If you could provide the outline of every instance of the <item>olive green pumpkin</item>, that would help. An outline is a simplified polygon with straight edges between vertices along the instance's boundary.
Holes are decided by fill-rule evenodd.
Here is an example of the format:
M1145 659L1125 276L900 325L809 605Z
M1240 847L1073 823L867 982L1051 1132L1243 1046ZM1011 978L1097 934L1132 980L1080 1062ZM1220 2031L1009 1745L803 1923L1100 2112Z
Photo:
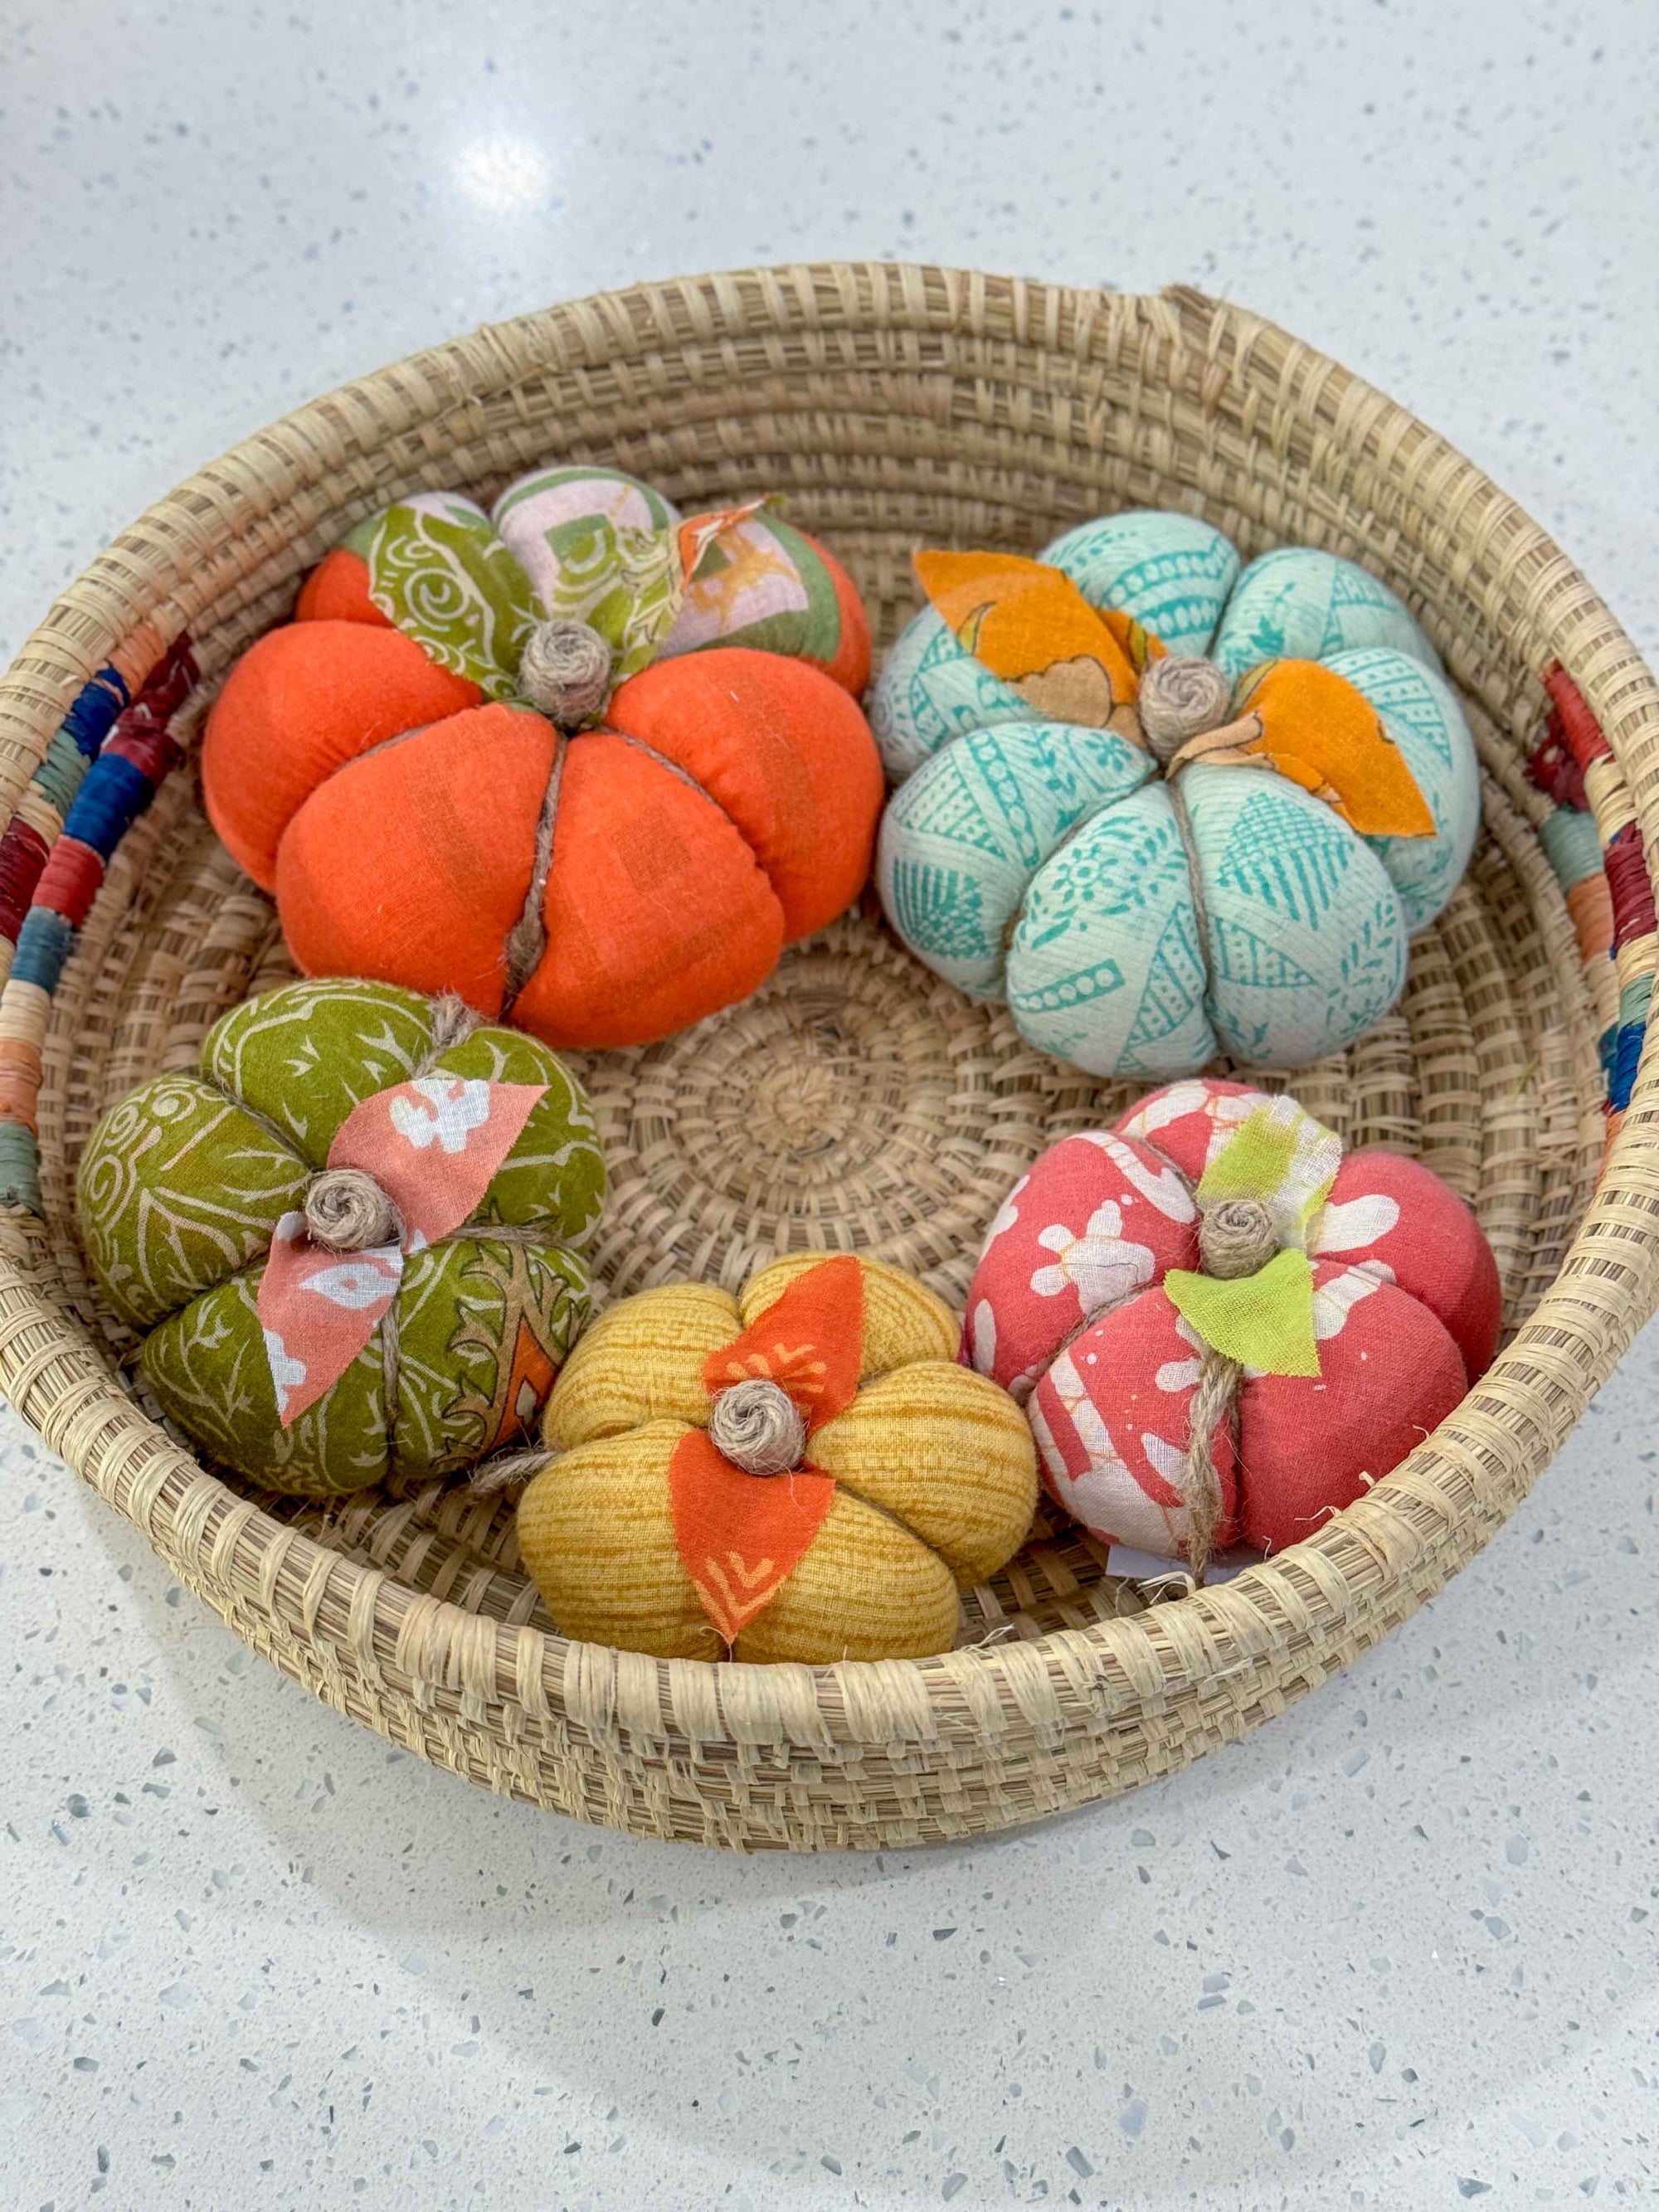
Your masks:
M590 1305L590 1279L580 1254L597 1227L605 1178L593 1114L581 1089L548 1048L512 1030L483 1026L435 1053L433 1002L392 987L337 981L285 985L232 1009L205 1038L198 1075L163 1074L142 1085L103 1117L83 1152L76 1183L79 1217L88 1259L110 1307L143 1336L142 1376L165 1413L218 1462L270 1486L308 1495L348 1492L402 1474L441 1473L464 1466L530 1428ZM396 1300L395 1405L388 1407L382 1328L330 1389L286 1428L282 1425L257 1304L266 1258L280 1217L301 1206L341 1123L362 1100L422 1073L547 1086L479 1205L460 1231L407 1256Z

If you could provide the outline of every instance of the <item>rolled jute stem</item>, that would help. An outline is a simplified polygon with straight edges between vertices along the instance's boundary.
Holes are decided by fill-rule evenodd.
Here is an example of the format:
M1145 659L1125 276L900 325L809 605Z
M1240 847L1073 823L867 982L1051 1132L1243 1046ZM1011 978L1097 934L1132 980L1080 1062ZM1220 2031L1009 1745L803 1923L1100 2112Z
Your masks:
M806 1424L799 1408L779 1383L759 1376L735 1384L715 1394L709 1426L710 1437L724 1457L744 1472L763 1477L788 1473L800 1465L806 1447Z
M1171 653L1149 662L1142 675L1136 703L1142 730L1153 757L1165 768L1188 740L1226 722L1233 688L1222 670L1206 657Z
M302 1207L307 1229L314 1242L335 1252L354 1253L401 1243L404 1223L392 1200L375 1178L359 1168L326 1168L313 1177L306 1192Z
M522 696L548 717L562 732L573 732L592 720L602 710L610 688L612 666L611 647L591 625L576 618L557 617L538 623L529 633L520 654L518 673Z
M1279 1247L1271 1212L1261 1200L1238 1197L1200 1206L1199 1246L1202 1272L1221 1279L1239 1279L1256 1273L1272 1260Z

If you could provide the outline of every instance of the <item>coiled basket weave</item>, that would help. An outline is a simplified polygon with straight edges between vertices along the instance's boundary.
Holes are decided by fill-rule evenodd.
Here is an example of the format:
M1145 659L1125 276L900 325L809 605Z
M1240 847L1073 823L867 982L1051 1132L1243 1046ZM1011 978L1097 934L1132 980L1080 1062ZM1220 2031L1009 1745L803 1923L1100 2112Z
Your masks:
M1539 1475L1654 1304L1659 1249L1659 1061L1642 1050L1656 942L1647 858L1659 824L1659 693L1596 594L1559 550L1479 471L1401 408L1271 324L1187 290L1126 297L914 266L778 268L640 287L486 329L343 388L246 441L152 508L65 592L0 687L0 1383L20 1412L251 1645L346 1715L497 1791L640 1833L741 1847L892 1846L989 1831L1124 1789L1241 1735L1381 1638L1470 1558ZM249 1492L200 1466L135 1395L122 1330L90 1293L69 1197L77 1154L100 1111L143 1075L186 1066L221 1011L289 972L273 914L205 827L189 755L205 707L235 654L289 609L301 574L367 512L410 489L455 485L483 498L534 462L615 461L693 507L770 489L851 564L884 643L915 605L909 553L922 542L1034 549L1069 523L1123 505L1181 507L1218 524L1250 556L1280 541L1322 545L1368 564L1402 593L1441 649L1467 703L1485 764L1485 833L1465 886L1415 949L1404 1004L1362 1045L1296 1078L1298 1095L1352 1144L1381 1139L1419 1152L1474 1202L1501 1262L1510 1335L1497 1366L1406 1464L1304 1543L1224 1586L1148 1607L1085 1538L1047 1524L994 1586L970 1594L960 1648L931 1662L767 1668L661 1661L562 1640L519 1566L509 1512L459 1483L371 1492L329 1508ZM912 963L866 913L793 952L757 1000L662 1046L587 1059L615 1175L599 1273L612 1296L681 1274L737 1283L775 1250L863 1249L913 1268L957 1300L1000 1199L1044 1145L1117 1112L1128 1095L1032 1054L1001 1014L972 1006Z

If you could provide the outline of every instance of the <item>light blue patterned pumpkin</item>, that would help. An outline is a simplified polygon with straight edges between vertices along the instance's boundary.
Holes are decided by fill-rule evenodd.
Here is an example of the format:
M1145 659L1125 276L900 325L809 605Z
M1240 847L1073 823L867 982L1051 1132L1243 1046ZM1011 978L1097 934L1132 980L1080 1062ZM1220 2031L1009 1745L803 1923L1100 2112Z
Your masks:
M871 716L894 792L880 830L876 879L892 927L927 965L975 997L1006 1002L1027 1042L1091 1072L1158 1080L1196 1071L1218 1055L1296 1066L1343 1047L1374 1025L1401 994L1411 935L1441 911L1466 866L1479 825L1479 777L1471 734L1432 647L1396 595L1358 565L1312 549L1279 548L1243 568L1231 543L1211 526L1182 514L1137 511L1085 524L1057 538L1039 557L1066 573L1092 605L1127 612L1176 653L1208 655L1231 679L1274 657L1322 660L1366 696L1409 767L1437 825L1429 837L1361 837L1326 804L1274 772L1194 763L1179 778L1201 881L1201 909L1170 793L1150 755L1117 732L1048 720L968 652L931 605L916 616L890 651Z

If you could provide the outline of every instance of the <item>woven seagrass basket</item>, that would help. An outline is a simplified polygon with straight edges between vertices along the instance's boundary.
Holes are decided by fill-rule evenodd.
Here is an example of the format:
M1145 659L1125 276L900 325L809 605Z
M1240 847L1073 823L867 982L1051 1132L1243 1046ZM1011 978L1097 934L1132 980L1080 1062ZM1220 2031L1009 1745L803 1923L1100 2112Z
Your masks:
M1656 943L1644 840L1659 835L1659 692L1618 626L1563 554L1479 471L1399 406L1268 323L1188 291L1121 297L924 268L860 264L741 272L584 300L434 349L320 400L229 453L150 510L66 591L0 687L0 934L9 973L0 1008L0 1380L15 1407L251 1645L342 1711L494 1790L641 1833L742 1847L889 1846L988 1831L1124 1789L1240 1735L1374 1644L1467 1561L1536 1479L1654 1304L1659 1199L1655 1060L1639 1061ZM1382 1139L1419 1153L1474 1202L1503 1269L1510 1339L1497 1366L1404 1466L1304 1543L1224 1586L1149 1607L1086 1538L1043 1522L1011 1569L968 1599L960 1648L926 1663L722 1668L565 1642L518 1566L510 1513L456 1483L377 1490L329 1508L247 1492L201 1467L133 1394L122 1332L88 1289L69 1197L77 1152L102 1109L148 1073L187 1066L221 1011L289 972L273 914L205 827L189 756L205 706L236 653L289 609L301 574L366 512L410 489L456 485L484 497L531 464L569 457L620 463L692 506L774 489L851 565L885 643L915 603L908 555L921 542L1034 549L1066 524L1127 504L1181 507L1220 525L1250 556L1280 541L1321 544L1366 563L1402 593L1444 654L1478 735L1486 830L1466 884L1414 951L1403 1004L1361 1045L1296 1078L1297 1093L1352 1145ZM757 999L662 1046L587 1059L615 1178L599 1271L612 1296L680 1275L736 1282L775 1250L862 1249L911 1267L957 1301L997 1203L1044 1145L1117 1112L1128 1095L1033 1054L1006 1021L921 971L865 913L796 950Z

